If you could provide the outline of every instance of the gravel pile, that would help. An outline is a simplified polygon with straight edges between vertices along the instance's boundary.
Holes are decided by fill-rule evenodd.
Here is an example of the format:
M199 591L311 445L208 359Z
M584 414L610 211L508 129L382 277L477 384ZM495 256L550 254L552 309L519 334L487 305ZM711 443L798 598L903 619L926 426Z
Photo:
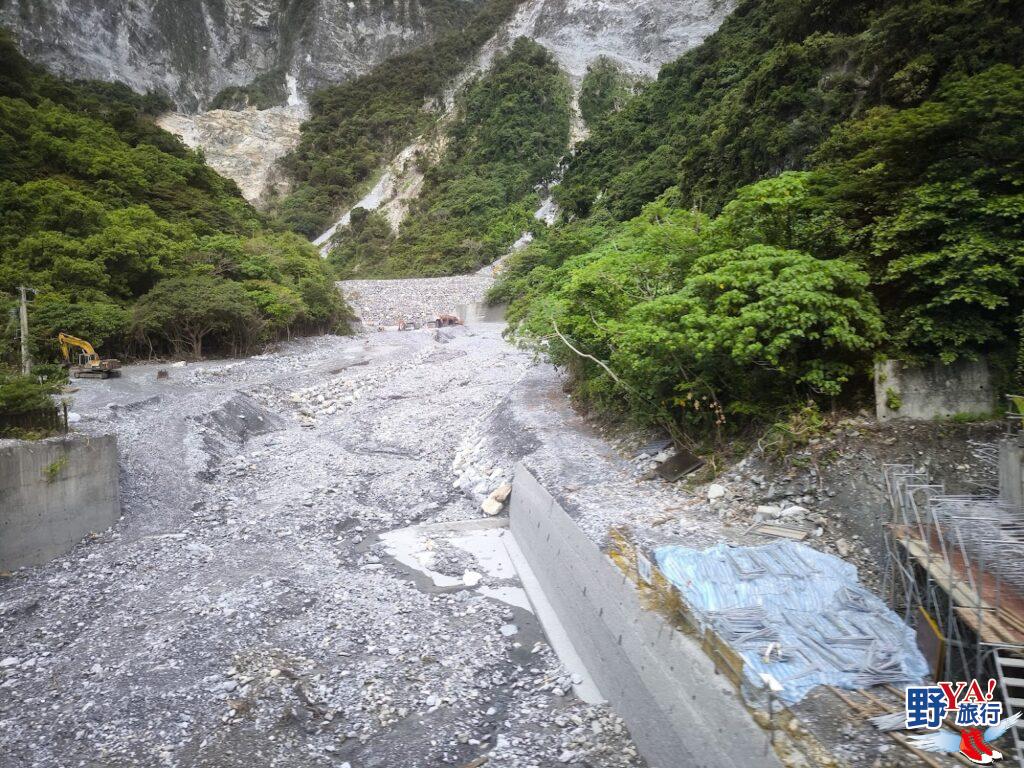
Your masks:
M480 303L494 281L490 274L479 274L439 278L418 278L395 280L352 280L339 283L346 299L366 328L393 327L398 325L400 321L411 321L420 324L436 319L441 314L458 314L460 307Z

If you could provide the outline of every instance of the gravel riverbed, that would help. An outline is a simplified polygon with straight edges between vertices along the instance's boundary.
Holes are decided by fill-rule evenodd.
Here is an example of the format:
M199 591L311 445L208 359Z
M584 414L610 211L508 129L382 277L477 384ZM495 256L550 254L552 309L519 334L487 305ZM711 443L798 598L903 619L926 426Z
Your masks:
M467 486L452 464L460 453L472 456L480 426L533 364L532 358L503 342L498 324L464 328L307 339L260 357L167 367L169 379L156 379L157 365L129 365L120 379L81 382L73 404L84 433L116 432L121 449L123 520L48 564L0 578L0 766L304 766L477 766L484 757L492 766L642 766L623 724L606 706L587 704L572 694L573 677L562 667L524 601L500 596L517 592L515 575L488 567L477 550L449 536L428 534L421 543L432 568L455 581L440 587L391 555L377 536L409 526L489 520L479 509L481 497L509 477L511 466L489 466Z

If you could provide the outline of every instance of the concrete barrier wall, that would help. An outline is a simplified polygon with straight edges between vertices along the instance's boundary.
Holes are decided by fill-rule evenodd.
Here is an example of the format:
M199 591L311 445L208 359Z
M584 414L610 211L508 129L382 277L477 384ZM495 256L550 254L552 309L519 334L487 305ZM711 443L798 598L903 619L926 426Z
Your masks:
M105 530L120 517L117 443L113 434L99 437L72 436L41 441L19 441L0 446L0 570L7 571L24 566L42 564L67 551L91 532Z
M984 360L974 361L961 360L948 366L939 362L923 366L908 365L899 361L887 360L876 363L874 380L877 418L881 421L896 419L926 420L964 414L978 415L991 413L995 407L995 394L989 367Z
M523 464L517 465L509 515L512 533L598 687L629 727L633 737L651 768L752 768L780 766L766 733L755 724L730 682L716 673L714 665L696 642L676 630L654 612L644 609L635 586L583 532Z

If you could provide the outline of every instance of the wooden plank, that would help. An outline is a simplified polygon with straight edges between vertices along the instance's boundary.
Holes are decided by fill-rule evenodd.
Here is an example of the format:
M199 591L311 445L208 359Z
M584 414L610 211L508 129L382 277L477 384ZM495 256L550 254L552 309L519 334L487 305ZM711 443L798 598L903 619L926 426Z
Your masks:
M769 536L784 538L800 541L806 540L811 533L804 529L769 523L762 523L753 529L753 533Z
M884 732L894 741L905 748L924 762L931 768L945 768L930 755L914 747L907 739L896 732L895 731ZM824 686L838 698L846 704L851 710L859 716L866 719L872 715L864 707L860 706L842 694L839 690L832 686Z
M715 662L716 667L723 671L738 688L742 686L744 663L742 657L725 642L713 631L709 629L705 631L702 645L705 651Z
M1008 614L1004 611L997 611L994 606L988 604L939 558L929 555L934 555L925 544L915 537L906 537L896 539L921 567L925 569L942 589L948 593L953 600L955 609L959 617L985 642L1019 644L1024 638L1024 632L1017 632L1004 625L999 616ZM982 614L979 622L979 609Z

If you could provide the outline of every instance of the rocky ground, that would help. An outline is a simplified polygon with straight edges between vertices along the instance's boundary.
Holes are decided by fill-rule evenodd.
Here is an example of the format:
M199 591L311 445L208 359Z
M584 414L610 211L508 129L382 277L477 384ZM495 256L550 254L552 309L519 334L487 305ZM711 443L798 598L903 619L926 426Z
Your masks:
M121 379L80 382L74 405L81 431L119 435L124 520L47 565L0 578L0 768L34 766L474 766L642 766L622 721L605 706L584 701L579 670L567 670L552 653L503 552L503 493L516 461L523 460L599 546L616 527L645 549L662 544L767 543L756 523L781 521L806 528L808 545L855 561L866 584L877 587L884 505L882 464L915 462L957 492L994 480L980 446L996 438L993 426L938 424L879 426L864 415L828 418L807 441L778 456L757 450L721 473L672 484L652 473L673 451L632 434L607 436L572 409L555 371L501 340L501 325L485 325L308 339L255 358L183 366L130 365ZM480 299L490 280L476 277L349 283L345 288L368 327L391 325L397 315L424 319ZM913 760L824 693L798 707L799 719L848 766L911 766Z
M493 282L493 277L485 274L468 275L438 278L418 278L391 280L352 280L342 283L348 301L366 329L375 329L397 326L402 320L422 324L434 320L441 314L461 314L459 309L480 304L486 292Z
M515 575L494 567L472 542L473 521L487 520L478 502L507 475L508 466L492 467L466 494L457 485L452 459L478 440L477 427L532 363L502 341L495 325L472 330L390 332L352 339L329 337L293 343L271 356L168 368L169 379L156 380L157 365L130 366L121 379L82 382L74 402L83 432L116 431L122 451L124 519L48 565L0 578L0 766L398 766L480 765L484 757L494 766L640 765L622 721L604 706L587 704L572 694L573 679L549 649L527 603L516 595ZM422 546L430 551L432 567L456 581L440 587L393 555L377 535L419 523L462 523L462 539L433 534Z

